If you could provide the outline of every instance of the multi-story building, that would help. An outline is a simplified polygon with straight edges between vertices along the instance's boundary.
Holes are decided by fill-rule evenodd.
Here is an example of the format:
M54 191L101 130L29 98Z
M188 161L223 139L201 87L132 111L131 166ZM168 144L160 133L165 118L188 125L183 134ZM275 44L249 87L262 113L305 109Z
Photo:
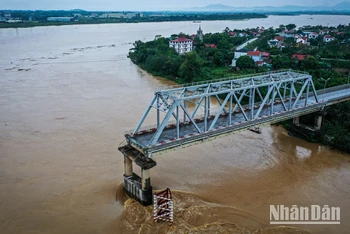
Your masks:
M192 51L193 47L193 41L190 39L183 37L181 37L175 40L172 40L169 42L169 46L170 48L174 48L178 54L184 54Z

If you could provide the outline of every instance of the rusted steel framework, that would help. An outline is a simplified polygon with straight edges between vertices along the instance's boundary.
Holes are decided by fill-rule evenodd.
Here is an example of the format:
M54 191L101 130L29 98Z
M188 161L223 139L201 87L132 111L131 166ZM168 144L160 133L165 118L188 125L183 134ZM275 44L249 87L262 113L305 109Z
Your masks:
M218 121L222 116L226 116L225 121L225 126L230 126L237 121L237 113L239 113L243 121L250 121L255 120L264 115L271 115L280 111L290 111L296 108L304 107L310 104L320 103L318 98L311 75L301 72L289 70L272 73L268 73L240 79L232 78L223 80L190 84L174 88L156 91L153 98L137 126L128 137L133 137L145 132L152 133L152 136L143 144L147 147L151 147L159 143L164 130L173 127L173 139L179 139L184 137L180 129L185 125L191 125L195 131L192 134L200 134L212 131L217 127L222 125L222 120ZM155 110L156 126L143 131L141 128L145 120L150 114L151 110ZM216 113L211 112L211 101L215 99L220 107ZM189 103L191 103L191 108L187 108ZM202 116L198 115L200 108Z
M153 195L154 213L154 220L156 221L160 220L167 221L171 223L173 223L173 203L171 191L168 187L166 190L160 192Z

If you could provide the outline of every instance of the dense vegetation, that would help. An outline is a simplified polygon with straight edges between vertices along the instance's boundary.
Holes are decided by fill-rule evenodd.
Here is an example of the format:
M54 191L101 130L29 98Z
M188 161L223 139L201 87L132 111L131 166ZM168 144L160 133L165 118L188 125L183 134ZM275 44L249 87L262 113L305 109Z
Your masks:
M126 17L120 18L99 18L104 12L94 12L78 10L66 11L61 10L51 11L35 10L37 11L14 11L5 11L11 13L12 18L24 20L22 22L10 23L4 22L0 22L0 28L27 27L42 26L59 25L82 24L92 24L115 23L128 23L151 22L181 21L188 21L223 20L238 20L254 18L266 18L267 16L263 14L253 13L181 13L169 13L159 12L161 13L147 12L143 13L142 16L138 14L134 17L130 18ZM81 15L70 22L48 22L47 17L73 17L77 14ZM121 12L125 14L129 12ZM94 17L90 17L93 13ZM114 13L112 12L105 12L108 13Z
M195 50L184 55L178 55L175 50L169 47L169 38L160 38L156 40L147 42L136 41L133 48L128 55L133 62L152 74L166 77L179 83L186 83L223 77L233 75L233 74L229 65L234 55L234 48L247 40L247 37L229 37L227 32L220 33L208 34L204 35L204 42L200 42L197 38L195 41ZM217 48L207 48L204 44L215 44ZM171 38L175 38L179 36L190 36L179 33L179 35L174 34Z

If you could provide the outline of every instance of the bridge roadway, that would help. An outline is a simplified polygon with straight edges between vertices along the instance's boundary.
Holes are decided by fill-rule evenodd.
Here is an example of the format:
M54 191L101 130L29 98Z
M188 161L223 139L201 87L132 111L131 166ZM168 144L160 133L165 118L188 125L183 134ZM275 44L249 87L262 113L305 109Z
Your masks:
M156 129L151 127L145 130L140 131L133 135L129 133L125 135L130 145L137 149L145 155L150 156L154 153L188 145L199 143L203 141L227 135L237 131L246 130L252 127L278 122L303 115L315 112L322 110L326 106L345 101L350 99L350 85L345 85L340 87L330 88L323 90L317 92L320 102L316 103L315 98L309 98L305 108L305 100L302 98L298 101L294 109L287 111L284 110L281 101L276 101L273 107L273 112L271 115L271 105L265 105L257 118L247 121L241 111L235 111L232 116L232 125L228 127L229 117L228 113L221 114L213 130L207 132L203 131L204 127L204 117L195 119L195 120L202 133L198 133L193 124L188 122L184 123L180 123L180 138L176 139L177 134L175 124L170 124L166 126L156 144L149 146L152 138ZM208 120L208 127L212 122L215 115L211 115ZM245 110L246 116L251 116L251 110ZM286 99L284 104L288 105L289 103L288 99ZM256 105L254 111L261 106Z

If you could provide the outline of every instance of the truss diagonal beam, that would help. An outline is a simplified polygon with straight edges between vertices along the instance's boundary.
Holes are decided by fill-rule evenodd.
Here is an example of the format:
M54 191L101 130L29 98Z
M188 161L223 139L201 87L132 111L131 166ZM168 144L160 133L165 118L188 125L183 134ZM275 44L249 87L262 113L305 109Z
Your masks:
M150 142L150 145L154 145L158 140L163 131L169 120L174 111L177 106L178 105L172 105L168 112L167 113L159 127L157 129Z
M201 130L200 129L192 117L187 110L183 105L180 105L184 112L190 120L190 121L194 126L198 132L199 133L201 133Z
M228 93L224 101L221 105L220 109L217 113L211 125L208 130L209 130L209 131L213 129L221 113L224 109L225 106L231 95L229 94Z
M236 105L238 105L243 115L246 120L249 120L244 110L244 109L240 103L240 102L237 97L235 93L232 94L236 102Z

